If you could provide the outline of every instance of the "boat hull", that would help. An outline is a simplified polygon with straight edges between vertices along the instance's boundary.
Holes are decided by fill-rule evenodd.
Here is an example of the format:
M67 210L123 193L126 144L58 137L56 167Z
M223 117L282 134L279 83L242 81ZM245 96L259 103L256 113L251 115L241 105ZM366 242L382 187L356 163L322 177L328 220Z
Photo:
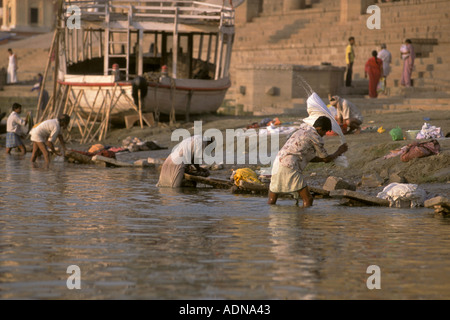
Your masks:
M226 93L231 84L229 78L214 80L186 79L174 79L166 78L157 83L148 82L148 87L147 94L143 100L142 110L144 113L153 112L161 114L169 115L173 107L176 115L185 115L188 113L194 115L210 113L216 112L223 102ZM132 95L132 84L129 82L119 82L117 83L111 82L111 76L92 76L77 77L77 79L68 77L65 81L59 83L62 85L70 86L70 100L77 105L77 112L81 115L85 115L101 111L106 112L106 108L110 108L110 116L115 118L131 114L136 113L138 106L135 105ZM111 102L112 95L114 98Z

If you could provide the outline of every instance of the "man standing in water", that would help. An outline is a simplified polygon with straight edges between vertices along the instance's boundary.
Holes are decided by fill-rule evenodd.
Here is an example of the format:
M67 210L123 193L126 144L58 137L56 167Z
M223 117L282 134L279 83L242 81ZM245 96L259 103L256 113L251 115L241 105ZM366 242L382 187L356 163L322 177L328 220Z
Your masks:
M328 155L324 147L323 136L332 129L331 120L325 116L321 116L315 122L313 126L303 123L300 127L287 141L278 153L273 166L269 194L268 204L276 204L279 194L290 193L297 199L301 196L303 203L303 207L308 207L313 205L313 198L310 193L302 173L309 162L322 162L329 163L348 150L347 144L342 144L333 155Z
M70 116L64 114L57 119L47 120L39 124L30 131L31 139L33 143L33 148L31 158L31 162L35 162L39 154L42 153L45 161L45 165L48 169L50 161L49 153L47 147L55 154L59 156L64 155L66 150L65 143L62 134L61 129L66 129L70 121ZM58 138L63 149L63 154L56 151L54 145L54 144Z
M19 148L21 155L25 155L26 151L25 146L21 139L22 131L22 126L28 125L28 116L26 120L21 119L19 115L21 114L22 107L19 103L14 103L12 107L12 111L8 118L7 123L6 149L6 153L9 154L13 148Z
M198 163L199 163L202 157L204 148L215 141L211 138L200 135L194 135L194 136L184 139L172 152L162 165L161 171L157 187L167 187L176 188L184 186L184 174L189 173L197 175L207 176L209 175L209 171L200 167ZM191 165L195 167L194 172L190 171Z

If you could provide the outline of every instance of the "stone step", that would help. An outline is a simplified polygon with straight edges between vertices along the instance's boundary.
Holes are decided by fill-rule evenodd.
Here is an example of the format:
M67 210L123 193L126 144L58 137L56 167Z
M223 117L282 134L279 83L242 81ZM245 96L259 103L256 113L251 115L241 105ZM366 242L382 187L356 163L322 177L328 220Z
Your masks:
M437 110L448 111L449 109L449 105L447 104L436 104L430 105L410 104L395 104L391 105L383 106L382 110L403 110L401 111L408 110L415 110L424 111Z
M37 95L37 91L33 91L32 93L31 89L34 87L31 85L7 85L5 86L4 86L2 91L0 91L0 97L34 97Z
M13 103L18 103L22 105L23 112L24 111L29 111L29 110L33 111L36 109L37 103L38 102L37 97L4 97L0 96L0 104L1 108L0 108L2 112L9 112Z
M405 104L414 105L446 105L450 108L450 98L414 98L410 99L405 99L404 102Z

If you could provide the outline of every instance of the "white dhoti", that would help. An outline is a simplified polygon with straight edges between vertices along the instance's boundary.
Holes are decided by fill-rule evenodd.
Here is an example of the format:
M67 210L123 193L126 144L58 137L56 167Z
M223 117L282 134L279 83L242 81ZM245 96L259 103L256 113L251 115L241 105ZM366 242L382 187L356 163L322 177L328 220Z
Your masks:
M165 161L162 166L159 180L156 187L169 187L174 188L181 187L184 178L185 168L185 164L181 163L182 164L175 164L170 154L169 156Z
M8 66L7 73L7 83L16 83L17 81L17 74L16 70L14 66Z

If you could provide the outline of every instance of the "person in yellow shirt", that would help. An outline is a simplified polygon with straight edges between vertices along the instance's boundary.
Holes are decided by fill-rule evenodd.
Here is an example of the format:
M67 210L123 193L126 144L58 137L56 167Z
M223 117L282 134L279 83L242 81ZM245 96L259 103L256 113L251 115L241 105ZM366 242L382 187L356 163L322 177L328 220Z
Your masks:
M346 87L350 87L352 82L352 72L354 60L355 58L354 49L353 47L355 42L355 38L351 36L348 40L349 42L348 46L346 48L346 62L347 66L346 81Z

